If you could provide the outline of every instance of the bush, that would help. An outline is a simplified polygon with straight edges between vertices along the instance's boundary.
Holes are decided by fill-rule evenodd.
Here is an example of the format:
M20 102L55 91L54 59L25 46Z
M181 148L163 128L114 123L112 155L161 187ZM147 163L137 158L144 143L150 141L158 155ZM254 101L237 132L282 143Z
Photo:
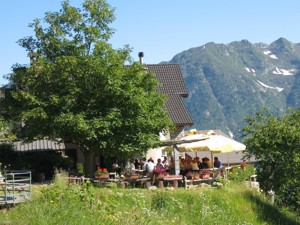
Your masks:
M255 174L255 170L254 166L253 166L249 164L244 164L243 166L244 168L237 166L232 166L231 170L228 173L228 179L233 181L242 182L248 180L249 180L251 175Z
M164 209L166 210L170 208L174 203L170 197L171 196L167 195L163 192L162 192L158 191L160 192L155 193L153 197L152 196L152 201L151 203L152 209L156 210L160 210Z

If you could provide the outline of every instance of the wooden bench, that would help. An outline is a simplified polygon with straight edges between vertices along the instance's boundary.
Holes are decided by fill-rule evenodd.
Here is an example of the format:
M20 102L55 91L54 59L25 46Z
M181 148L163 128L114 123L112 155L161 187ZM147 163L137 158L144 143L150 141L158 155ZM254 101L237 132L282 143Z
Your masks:
M184 178L184 185L185 189L189 188L193 186L200 186L198 185L205 182L206 183L210 182L208 183L212 183L214 180L215 179L211 177L207 178L191 179L187 179L186 175Z
M165 176L163 180L166 182L168 187L171 187L169 186L176 188L178 187L178 181L182 181L183 180L183 176L181 175L169 175Z
M146 187L147 188L151 186L151 178L149 177L142 177L144 178L140 178L138 181L140 182L141 187Z

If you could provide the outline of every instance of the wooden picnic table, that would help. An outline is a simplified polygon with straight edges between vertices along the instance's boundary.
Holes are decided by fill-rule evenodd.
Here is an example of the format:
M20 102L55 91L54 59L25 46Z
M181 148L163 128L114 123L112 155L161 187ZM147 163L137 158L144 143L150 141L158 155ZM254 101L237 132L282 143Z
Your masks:
M169 186L176 188L178 187L178 181L182 181L183 180L183 176L181 175L168 175L164 177L164 181L166 181L168 187Z

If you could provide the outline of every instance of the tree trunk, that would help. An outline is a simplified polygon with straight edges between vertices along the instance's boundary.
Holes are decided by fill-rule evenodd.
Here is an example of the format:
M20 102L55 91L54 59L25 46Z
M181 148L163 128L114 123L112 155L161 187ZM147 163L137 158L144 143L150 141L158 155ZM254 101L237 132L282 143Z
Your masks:
M94 171L95 173L96 168L94 168L94 156L91 152L87 151L85 151L83 152L84 156L84 170L85 176L89 177L93 177L94 175Z

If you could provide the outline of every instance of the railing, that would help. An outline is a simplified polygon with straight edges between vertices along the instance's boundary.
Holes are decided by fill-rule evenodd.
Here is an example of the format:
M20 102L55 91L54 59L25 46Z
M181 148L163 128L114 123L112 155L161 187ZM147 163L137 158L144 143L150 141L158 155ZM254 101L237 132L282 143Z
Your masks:
M3 177L2 176L2 181L0 184L1 188L0 193L3 192L3 197L1 194L0 199L0 204L15 204L26 201L27 200L31 198L32 194L32 185L31 181L32 181L31 171L2 171Z

